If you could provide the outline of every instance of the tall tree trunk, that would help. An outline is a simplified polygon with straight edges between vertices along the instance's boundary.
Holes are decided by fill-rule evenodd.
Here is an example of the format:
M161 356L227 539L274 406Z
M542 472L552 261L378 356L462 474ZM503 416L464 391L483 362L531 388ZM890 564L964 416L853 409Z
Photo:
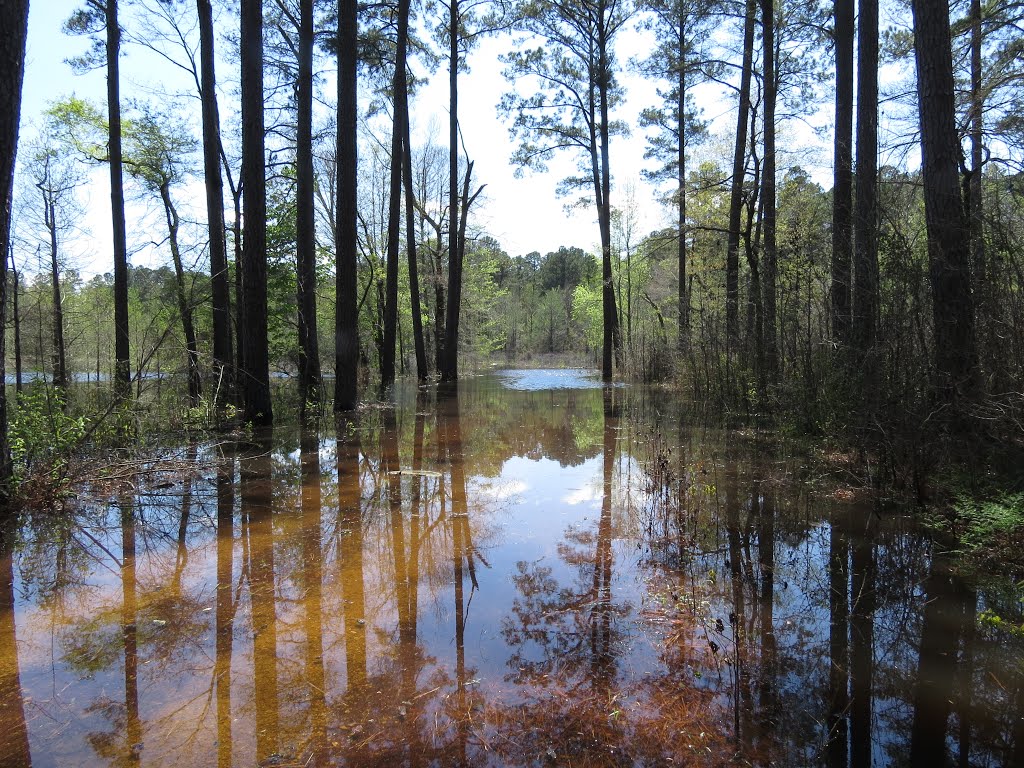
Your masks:
M161 198L164 206L169 235L169 240L175 275L176 296L186 347L189 398L193 405L197 403L202 393L202 386L197 339L194 328L192 307L186 291L185 277L178 239L179 225L179 216L170 196L169 184L165 181L160 188Z
M854 61L854 0L836 0L834 6L836 59L834 156L830 314L833 338L841 349L850 342L851 270L852 260L852 176Z
M209 238L213 328L213 357L216 376L226 382L228 394L234 392L233 354L230 321L230 300L225 229L223 184L219 156L221 143L218 106L216 94L215 49L211 0L197 0L201 55L201 98L204 166ZM218 400L221 390L218 386L217 393Z
M876 341L879 306L877 211L877 149L879 32L878 0L859 0L858 55L856 190L855 211L855 239L852 337L863 378L862 391L867 398L876 388L877 362L872 351Z
M745 12L743 52L732 179L730 202L726 265L726 323L730 349L734 348L739 332L738 312L739 302L739 257L744 191L748 128L750 111L750 96L754 35L756 0L747 0Z
M0 260L0 317L6 317L7 277L7 256L10 251L10 233L13 184L19 129L29 4L28 0L9 0L0 4L0 27L5 31L0 37L0 72L5 73L0 79L0 252L3 256ZM7 409L6 386L0 383L0 497L5 496L12 469L7 434ZM0 333L0 382L6 381L5 333ZM0 510L0 517L6 513Z
M261 0L241 0L241 77L242 161L241 182L244 209L243 228L242 300L245 328L242 378L241 385L245 418L257 425L269 424L273 420L269 382L266 228L266 187L264 145L263 76L263 13Z
M954 402L960 397L973 395L978 383L973 301L971 290L969 230L962 205L958 174L961 148L955 122L953 78L948 5L930 0L913 0L916 64L918 81L922 163L932 300L937 394L943 401Z
M600 14L597 22L599 26L598 38L598 81L597 86L600 115L600 186L598 199L598 213L602 252L602 304L603 326L602 355L602 379L608 381L613 377L613 352L618 353L621 347L620 333L614 288L612 280L611 244L610 167L609 92L611 88L611 79L605 15Z
M48 232L50 241L50 264L53 311L52 339L53 345L53 385L61 394L62 401L66 397L68 382L64 333L64 324L62 294L58 258L58 242L56 218L56 207L52 189L48 189L48 183L39 186L42 192L44 205L44 224Z
M241 189L237 187L232 190L233 210L234 215L232 225L234 245L234 262L235 266L234 275L235 303L235 343L236 347L235 376L237 402L241 405L240 378L241 373L245 368L244 360L245 352L245 308L243 298L242 276L243 252Z
M448 0L449 4L449 176L449 271L444 343L440 379L445 382L455 382L458 377L458 339L461 290L461 264L457 264L459 248L456 223L459 219L458 174L458 87L457 81L459 62L459 0Z
M679 56L677 78L677 128L678 132L677 153L677 221L678 237L677 256L678 288L677 293L678 315L678 330L677 347L680 354L685 354L689 348L690 322L689 312L690 308L687 287L686 169L686 119L685 114L687 85L684 55L686 48L685 25L680 22L678 43L679 47Z
M383 390L393 385L395 378L395 362L398 315L398 286L400 235L402 223L401 198L402 192L405 124L407 120L406 77L406 63L408 32L409 0L399 0L396 48L396 60L392 83L394 106L392 130L386 268L383 344L381 363L381 385Z
M296 216L297 297L298 315L299 357L298 365L299 391L303 412L307 402L320 402L321 379L316 308L316 245L314 195L315 183L312 146L314 11L314 0L301 0L298 42L297 135L296 158L297 171Z
M114 391L117 398L127 400L131 394L130 388L131 370L128 307L128 267L124 205L122 142L119 87L119 68L120 30L118 19L118 0L105 0L107 88L109 141L108 147L111 188L111 205L113 240L114 280L115 370Z
M763 53L764 107L764 150L761 199L762 211L764 270L763 328L765 369L763 377L766 382L772 384L777 383L779 375L779 360L777 338L776 299L777 287L776 192L775 113L776 109L775 38L774 0L761 0L763 32L762 45ZM767 394L762 388L761 397L765 398Z
M338 0L338 90L336 155L338 164L337 180L336 273L336 316L335 411L353 411L358 405L357 383L359 355L357 281L357 147L356 133L357 113L357 17L358 3L354 0Z
M422 319L417 254L415 216L415 195L413 183L409 112L408 105L408 80L406 71L401 84L402 89L401 100L404 104L403 149L403 178L405 194L407 251L408 261L409 284L417 378L421 382L427 381L428 373Z
M974 276L980 300L987 289L987 272L985 260L983 188L983 163L984 145L983 130L984 124L983 117L985 97L982 88L982 17L981 0L971 0L970 9L971 78L970 107L970 131L971 165L969 184L969 206L972 261Z

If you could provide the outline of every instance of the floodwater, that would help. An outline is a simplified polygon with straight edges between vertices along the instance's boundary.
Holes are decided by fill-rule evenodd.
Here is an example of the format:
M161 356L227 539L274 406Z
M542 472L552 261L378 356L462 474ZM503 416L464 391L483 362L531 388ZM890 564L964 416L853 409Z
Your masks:
M987 608L1020 619L1020 594L994 579L967 581L912 522L750 433L703 429L682 417L665 395L634 387L605 388L585 371L510 371L464 380L457 393L415 392L322 427L319 435L281 428L243 443L197 444L117 490L85 489L67 514L26 519L3 559L0 577L0 766L425 766L911 765L1008 766L1024 760L1024 670L1019 633L983 622Z

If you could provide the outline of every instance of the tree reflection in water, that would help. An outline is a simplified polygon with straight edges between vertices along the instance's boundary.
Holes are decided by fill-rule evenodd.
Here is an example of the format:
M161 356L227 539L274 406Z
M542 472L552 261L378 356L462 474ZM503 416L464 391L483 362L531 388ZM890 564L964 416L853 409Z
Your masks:
M252 443L244 448L240 461L240 515L242 523L243 555L243 570L248 572L253 656L253 679L257 760L263 761L278 753L280 722L278 692L278 633L274 539L274 498L271 454L272 434L268 428L255 435Z
M12 526L3 524L0 528L0 721L3 725L3 731L0 735L0 765L16 768L30 768L31 759L22 690L17 647L13 561L12 545L15 533Z
M969 583L909 520L864 503L834 501L829 478L803 481L807 465L755 436L666 422L664 394L578 382L574 389L514 391L486 376L461 382L456 391L417 390L416 398L368 406L319 432L278 427L241 444L184 446L174 460L199 469L154 471L136 487L120 486L66 514L30 516L10 537L0 593L0 701L5 729L0 764L428 766L745 764L871 766L916 764L1011 765L1022 754L1020 638L979 621L988 606L1013 619L1021 601L1012 584Z
M236 606L233 591L235 471L236 462L233 448L229 446L221 450L216 472L216 574L214 684L216 693L217 743L217 768L229 768L232 764L232 739L231 674L233 642L233 629Z

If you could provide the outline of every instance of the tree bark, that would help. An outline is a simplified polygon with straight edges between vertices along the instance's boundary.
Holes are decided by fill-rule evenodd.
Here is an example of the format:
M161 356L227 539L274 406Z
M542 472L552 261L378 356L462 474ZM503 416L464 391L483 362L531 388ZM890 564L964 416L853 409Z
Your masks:
M611 85L606 17L601 5L597 20L598 28L597 94L599 103L600 126L600 187L597 191L598 213L602 252L602 303L603 325L602 356L602 379L608 382L613 377L613 352L618 353L621 346L617 307L612 279L611 246L610 166L609 93Z
M834 7L836 59L834 159L830 307L833 338L841 349L850 342L851 269L852 263L852 175L854 63L854 0L836 0Z
M455 382L458 377L458 362L459 300L461 296L461 264L457 264L458 244L458 234L456 226L459 216L458 179L458 88L457 80L459 61L459 0L449 0L449 34L450 38L449 61L449 258L448 288L445 327L445 336L440 377L443 382Z
M359 354L357 280L357 143L356 137L357 108L357 0L338 0L338 58L337 155L338 169L337 177L336 276L336 316L335 411L352 411L358 406L357 376Z
M269 383L267 296L266 212L263 91L263 14L261 0L241 0L241 73L242 161L241 182L244 210L243 227L242 300L245 328L242 379L241 385L245 418L257 425L270 424L273 419Z
M316 250L312 137L313 89L313 0L300 0L300 26L298 38L297 134L296 157L297 172L296 215L297 296L299 348L298 372L301 407L304 413L307 402L319 402L321 383L316 306Z
M219 156L221 143L218 106L216 94L215 51L211 0L197 0L201 55L201 98L205 184L208 221L213 323L213 360L217 375L225 380L229 395L234 389L233 353L230 322L230 303L225 228L223 184Z
M10 231L14 173L18 141L29 6L28 0L8 0L0 4L0 28L6 31L0 37L0 70L4 75L0 80L0 252L3 256L0 260L0 317L6 317L7 279L7 256L10 251ZM12 469L7 434L7 409L6 384L0 383L0 497L5 496ZM5 333L0 333L0 382L4 382L6 374ZM4 506L0 515L8 514Z
M765 369L763 376L766 382L773 384L778 381L779 366L776 323L777 244L776 239L776 168L775 121L777 88L775 69L775 33L774 0L762 0L764 107L764 151L761 195L764 257L763 310L763 324ZM762 388L761 397L765 397L767 393Z
M130 385L131 371L128 307L128 267L124 205L122 141L119 88L119 64L120 32L117 0L105 0L107 85L109 142L108 147L111 188L111 205L113 240L114 280L115 370L114 391L117 398L127 400L131 395Z
M407 74L402 79L402 92L401 99L404 103L403 150L403 178L405 193L406 221L406 231L410 297L417 376L418 381L423 382L427 380L428 372L422 320L417 253L415 218L415 195L413 183L409 112L408 107L408 81Z
M855 208L855 235L852 337L863 378L861 386L865 397L875 390L877 369L872 351L876 341L879 305L878 244L877 221L877 147L879 24L878 0L859 0L858 53L856 191Z
M677 249L677 268L678 286L677 293L678 315L678 330L677 347L680 354L685 354L689 348L690 321L689 312L689 298L687 290L686 171L686 116L685 111L687 87L685 55L686 48L685 25L680 22L679 27L677 74L677 128L678 132L677 153L677 188L678 192L677 213L678 244Z
M934 331L934 345L937 395L945 402L955 402L959 397L973 394L978 384L973 302L971 289L969 229L962 204L958 173L961 148L955 122L953 78L948 5L937 0L913 0L916 63L918 82L922 162Z
M43 184L37 185L42 193L44 205L44 224L48 232L50 241L50 263L53 312L52 338L53 346L53 387L61 392L61 397L65 399L68 382L64 333L64 324L62 294L60 282L60 271L58 261L58 242L56 218L56 205L52 188L48 185L49 173Z
M743 207L743 191L745 176L747 135L750 110L750 95L754 34L756 0L746 0L743 52L737 121L736 140L734 152L732 182L730 200L726 266L726 323L730 349L734 346L739 334L738 310L739 290L739 258L741 219Z
M971 166L968 187L968 208L970 219L971 252L975 283L977 287L979 304L984 305L984 299L987 294L987 268L985 258L983 189L984 119L985 96L982 87L982 12L980 0L971 0L969 15L971 55L970 132Z
M402 223L401 201L403 178L403 151L407 103L405 91L406 75L406 60L408 32L409 0L398 0L398 25L396 43L396 60L392 83L392 92L394 104L392 131L386 265L383 340L381 363L381 388L386 389L394 385L398 311L398 285L400 234Z

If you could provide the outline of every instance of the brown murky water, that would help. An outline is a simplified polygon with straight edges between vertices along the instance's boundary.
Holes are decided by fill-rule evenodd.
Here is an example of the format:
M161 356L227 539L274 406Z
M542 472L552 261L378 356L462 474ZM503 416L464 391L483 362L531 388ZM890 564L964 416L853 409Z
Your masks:
M245 444L184 447L209 468L190 478L159 476L104 503L81 504L74 515L26 521L0 572L0 766L398 766L927 765L997 766L1023 763L1021 639L978 623L981 610L1020 611L1019 595L994 583L965 583L911 523L814 476L798 459L775 455L749 435L692 428L662 396L636 388L603 389L583 372L507 372L465 381L456 397L424 392L303 436L283 428Z

